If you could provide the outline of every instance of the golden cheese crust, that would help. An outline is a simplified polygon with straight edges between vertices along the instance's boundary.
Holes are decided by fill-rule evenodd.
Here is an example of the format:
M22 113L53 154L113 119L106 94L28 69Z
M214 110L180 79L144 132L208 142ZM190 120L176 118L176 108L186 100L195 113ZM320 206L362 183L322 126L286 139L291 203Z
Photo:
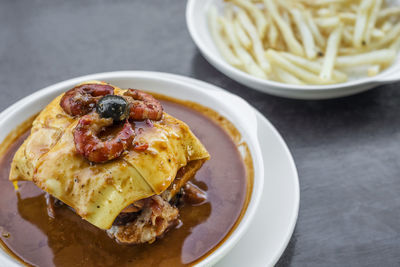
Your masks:
M81 217L98 227L104 229L109 229L117 216L125 207L138 200L154 195L158 195L167 189L173 181L179 169L192 161L209 159L209 154L201 143L194 135L186 124L164 112L162 120L153 122L153 126L137 132L135 139L148 144L148 149L144 151L137 151L131 149L115 160L104 163L92 164L78 153L75 147L73 136L73 131L79 119L70 116L63 111L59 104L62 95L52 101L39 115L33 123L31 134L20 147L14 157L10 174L10 181L32 181L40 188L74 208ZM121 95L126 91L114 86L116 94Z

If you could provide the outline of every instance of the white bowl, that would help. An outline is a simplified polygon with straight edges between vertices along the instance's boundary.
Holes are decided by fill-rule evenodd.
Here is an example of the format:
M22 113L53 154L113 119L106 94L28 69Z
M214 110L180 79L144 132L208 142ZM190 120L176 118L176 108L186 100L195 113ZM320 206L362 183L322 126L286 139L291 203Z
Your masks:
M102 73L79 77L52 85L24 98L11 106L0 114L0 143L14 129L30 117L42 110L50 101L63 92L84 81L91 80L102 80L123 88L141 88L151 92L159 93L180 99L193 101L211 108L215 110L234 124L241 134L243 141L248 144L253 161L254 169L254 183L250 201L244 216L237 227L223 244L200 262L199 265L211 265L215 263L225 255L239 240L245 232L253 218L261 198L264 181L264 166L259 141L257 135L257 119L253 108L244 100L232 94L225 91L217 91L205 90L197 84L186 82L149 72L120 71L122 72L116 72ZM2 266L18 266L14 259L0 249L0 262Z
M223 59L215 46L209 31L207 20L207 12L210 5L213 4L220 8L223 4L223 0L188 0L186 10L186 21L188 29L192 38L199 49L208 62L220 71L234 80L244 85L263 92L278 96L300 99L325 99L345 96L359 93L380 85L394 82L400 80L400 55L398 55L394 64L386 70L375 76L356 79L343 83L328 85L317 86L313 85L294 85L281 83L258 78L250 75L232 66ZM395 5L400 5L400 0L396 0L391 3Z

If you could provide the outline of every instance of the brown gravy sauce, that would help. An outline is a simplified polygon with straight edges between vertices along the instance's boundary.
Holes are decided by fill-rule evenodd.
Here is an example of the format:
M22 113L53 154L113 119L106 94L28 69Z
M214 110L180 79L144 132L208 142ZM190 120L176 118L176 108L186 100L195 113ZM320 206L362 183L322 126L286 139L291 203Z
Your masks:
M205 204L198 206L183 205L180 209L181 226L166 233L164 237L151 244L132 246L120 245L108 237L106 233L85 221L66 207L57 208L57 217L52 220L47 216L44 192L30 182L19 182L19 193L15 191L13 185L8 179L11 162L15 152L29 134L32 118L19 127L6 138L0 149L0 187L0 246L25 265L46 266L180 266L193 265L209 255L224 242L239 223L246 210L252 190L254 174L251 157L247 145L241 141L241 136L232 124L213 110L192 102L179 100L160 95L155 95L162 103L166 112L187 123L209 152L211 157L196 174L194 183L202 189L207 191L208 200ZM240 146L242 153L238 153Z

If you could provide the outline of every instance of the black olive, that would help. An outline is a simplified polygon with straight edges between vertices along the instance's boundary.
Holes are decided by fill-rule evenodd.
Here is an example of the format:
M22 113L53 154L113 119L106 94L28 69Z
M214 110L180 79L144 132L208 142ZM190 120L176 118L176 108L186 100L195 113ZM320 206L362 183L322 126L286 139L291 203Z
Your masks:
M126 119L128 112L128 104L127 102L123 97L115 95L107 95L103 97L98 101L96 108L97 113L103 118L111 118L115 121L120 121Z

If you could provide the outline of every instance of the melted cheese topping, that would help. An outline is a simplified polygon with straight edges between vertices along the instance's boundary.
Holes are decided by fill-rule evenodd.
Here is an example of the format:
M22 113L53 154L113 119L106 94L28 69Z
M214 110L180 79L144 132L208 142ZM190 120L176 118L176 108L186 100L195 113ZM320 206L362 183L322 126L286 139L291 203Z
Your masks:
M149 144L147 151L128 150L119 158L103 164L94 164L89 162L76 151L73 136L73 131L79 119L70 116L63 111L59 104L62 95L52 101L39 115L33 123L31 134L20 147L14 157L10 174L10 181L16 181L25 180L32 181L45 191L69 205L83 218L98 227L104 229L110 228L117 215L127 206L136 201L153 195L162 193L173 181L178 170L192 161L208 159L209 155L207 151L185 123L165 113L162 120L153 122L154 127L147 128L136 136L135 140ZM114 86L115 94L122 95L125 91Z

